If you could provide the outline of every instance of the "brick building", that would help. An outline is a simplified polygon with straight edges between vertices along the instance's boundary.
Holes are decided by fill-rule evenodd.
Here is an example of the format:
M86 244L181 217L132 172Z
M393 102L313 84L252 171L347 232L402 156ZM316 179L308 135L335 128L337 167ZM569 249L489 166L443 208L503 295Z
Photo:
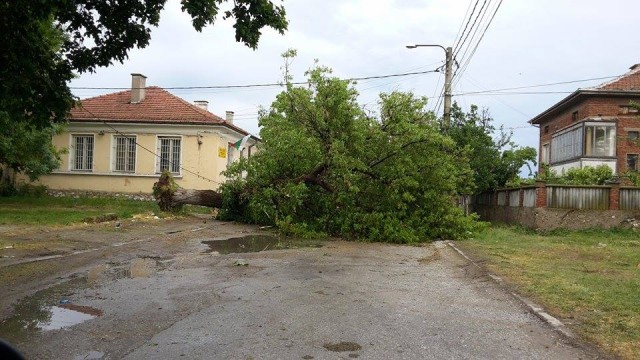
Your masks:
M631 170L640 170L640 115L637 109L629 105L633 102L640 103L640 63L631 67L629 72L615 79L593 88L579 89L529 121L533 126L538 126L540 131L539 156L539 164L549 164L551 169L560 174L569 169L605 164L611 167L615 173L622 173Z

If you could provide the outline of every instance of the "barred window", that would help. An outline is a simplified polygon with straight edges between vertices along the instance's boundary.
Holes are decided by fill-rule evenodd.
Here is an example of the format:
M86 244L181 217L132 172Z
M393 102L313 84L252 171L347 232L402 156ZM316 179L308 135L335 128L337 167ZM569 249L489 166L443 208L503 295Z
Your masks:
M179 174L181 166L180 161L181 143L181 139L177 137L159 137L159 149L158 153L159 157L158 168L158 172L161 172L165 170L169 170L170 172L175 174Z
M92 171L93 167L94 135L72 135L72 144L73 148L72 155L72 170L83 171Z
M114 170L118 172L135 172L136 150L136 137L132 136L115 136L115 163Z

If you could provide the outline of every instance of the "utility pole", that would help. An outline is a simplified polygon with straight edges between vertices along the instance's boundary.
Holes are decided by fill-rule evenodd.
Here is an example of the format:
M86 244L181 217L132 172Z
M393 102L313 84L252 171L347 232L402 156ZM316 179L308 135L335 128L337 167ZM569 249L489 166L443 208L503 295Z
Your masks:
M452 93L451 89L452 75L453 56L451 47L446 48L440 45L432 44L410 44L405 46L410 49L412 49L419 47L438 47L444 50L446 55L445 68L444 100L444 108L443 119L445 131L449 129L450 125L451 115L451 103Z
M446 131L450 128L451 114L451 103L452 93L451 89L452 75L452 65L453 61L452 56L452 48L448 46L445 50L446 55L445 72L444 97L444 112L443 116L444 120L444 127Z

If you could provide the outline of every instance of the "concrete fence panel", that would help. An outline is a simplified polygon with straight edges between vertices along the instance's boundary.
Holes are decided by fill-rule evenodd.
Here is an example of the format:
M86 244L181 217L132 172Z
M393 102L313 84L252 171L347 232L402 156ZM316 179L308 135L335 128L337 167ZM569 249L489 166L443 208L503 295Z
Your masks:
M620 210L640 210L640 188L620 188L620 202L619 204Z
M514 190L510 190L509 193L509 206L514 207L516 207L520 206L519 199L520 201L520 190L518 189Z
M607 187L585 187L563 186L550 186L547 186L547 207L552 208L577 209L583 209L606 210L609 208L609 195L610 189Z
M523 207L535 207L536 199L536 189L534 188L526 188L524 189L523 190L524 194L523 203Z

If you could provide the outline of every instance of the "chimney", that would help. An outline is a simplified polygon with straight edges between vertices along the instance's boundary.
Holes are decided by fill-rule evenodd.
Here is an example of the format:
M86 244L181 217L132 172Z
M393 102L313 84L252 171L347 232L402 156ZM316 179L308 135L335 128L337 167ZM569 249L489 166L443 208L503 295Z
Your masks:
M195 106L196 106L201 109L208 111L208 101L204 100L198 100L194 101Z
M226 114L225 118L226 122L233 125L234 113L233 111L226 111L225 116Z
M142 102L145 98L146 92L146 76L138 73L132 73L131 102L133 104Z

